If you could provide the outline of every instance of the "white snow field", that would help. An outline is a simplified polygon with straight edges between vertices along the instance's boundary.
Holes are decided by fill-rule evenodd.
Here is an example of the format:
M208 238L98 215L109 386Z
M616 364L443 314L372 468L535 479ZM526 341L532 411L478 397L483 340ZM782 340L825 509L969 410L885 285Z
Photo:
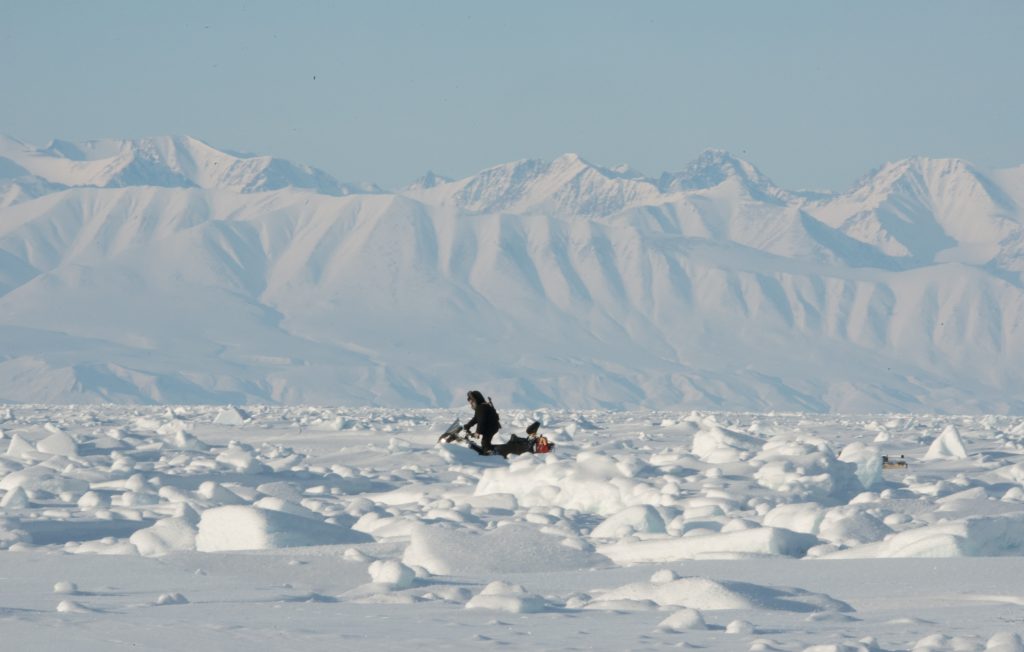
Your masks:
M0 136L0 403L325 404L439 407L461 405L466 386L485 387L507 407L868 412L1024 413L1024 255L1024 167L986 172L963 160L916 158L886 164L844 193L820 194L781 189L751 164L721 151L709 151L680 171L649 178L626 168L605 169L570 153L549 161L512 161L451 182L433 174L400 191L338 182L322 171L273 158L224 152L188 136L31 145Z
M1017 417L842 416L634 411L503 411L504 432L521 432L535 418L557 446L550 454L515 458L482 457L456 444L436 444L455 411L297 407L162 407L0 405L0 647L12 650L240 650L439 649L649 650L662 649L837 651L1021 651L1024 614L1024 419ZM908 468L883 468L881 457L903 455Z

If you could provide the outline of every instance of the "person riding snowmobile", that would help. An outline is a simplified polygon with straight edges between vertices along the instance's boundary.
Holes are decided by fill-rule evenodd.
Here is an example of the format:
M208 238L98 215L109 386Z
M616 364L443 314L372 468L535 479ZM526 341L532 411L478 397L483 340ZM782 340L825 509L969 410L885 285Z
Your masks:
M486 401L481 393L475 389L467 393L467 400L474 411L474 417L464 425L464 430L469 434L473 425L477 427L476 435L481 438L480 451L487 453L492 449L491 440L501 427L498 414L490 401Z

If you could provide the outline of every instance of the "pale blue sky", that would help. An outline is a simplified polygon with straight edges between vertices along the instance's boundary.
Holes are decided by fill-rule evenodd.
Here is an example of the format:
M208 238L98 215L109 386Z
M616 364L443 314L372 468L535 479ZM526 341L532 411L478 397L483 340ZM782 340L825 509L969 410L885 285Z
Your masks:
M50 140L190 134L219 147L277 155L318 166L346 181L371 180L390 188L405 185L428 169L457 178L508 160L576 152L594 163L610 166L626 162L651 175L679 169L706 147L722 147L750 160L785 187L843 189L881 162L913 155L964 157L986 168L1024 164L1024 1L699 2L177 2L60 2L4 0L0 7L0 132L37 144Z

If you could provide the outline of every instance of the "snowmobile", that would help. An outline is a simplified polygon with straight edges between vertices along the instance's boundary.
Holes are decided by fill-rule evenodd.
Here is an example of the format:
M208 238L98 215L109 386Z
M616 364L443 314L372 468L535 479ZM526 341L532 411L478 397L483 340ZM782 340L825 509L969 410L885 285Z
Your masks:
M908 464L903 454L901 454L897 457L886 455L882 455L882 463L883 469L908 469Z
M461 423L457 417L452 425L438 438L438 443L464 443L481 455L500 455L506 459L509 455L518 455L527 453L536 454L541 454L549 452L554 449L555 444L542 435L537 434L541 423L534 421L526 430L527 437L520 437L515 434L510 435L509 441L503 444L496 444L488 452L470 439L478 436L474 433L464 432Z

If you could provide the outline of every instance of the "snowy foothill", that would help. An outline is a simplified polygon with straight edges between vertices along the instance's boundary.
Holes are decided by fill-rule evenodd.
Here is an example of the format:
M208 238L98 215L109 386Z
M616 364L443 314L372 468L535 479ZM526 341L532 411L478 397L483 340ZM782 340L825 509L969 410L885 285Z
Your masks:
M197 649L248 650L258 639L261 649L393 649L420 643L461 648L632 649L687 647L715 650L934 650L1020 651L1024 568L1024 419L1014 417L880 416L529 410L503 410L499 441L536 420L557 447L544 455L482 457L459 444L436 443L455 415L447 410L293 407L146 407L17 405L0 409L0 604L5 644L17 648L117 649L179 641ZM907 467L887 468L881 458L902 455Z

